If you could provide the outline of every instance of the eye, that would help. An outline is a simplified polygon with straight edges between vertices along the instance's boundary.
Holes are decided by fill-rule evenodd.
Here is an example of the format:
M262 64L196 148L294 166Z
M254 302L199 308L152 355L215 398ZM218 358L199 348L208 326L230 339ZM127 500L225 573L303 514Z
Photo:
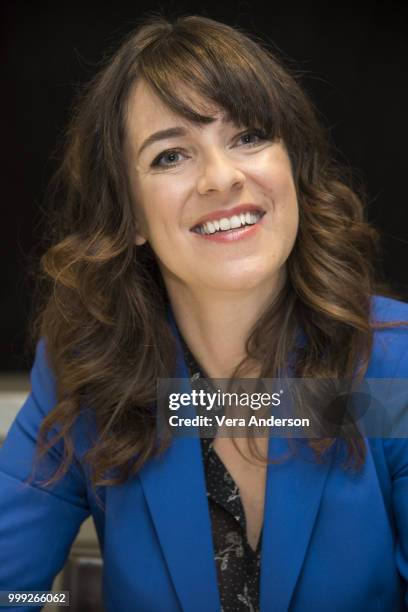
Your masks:
M243 144L246 146L254 146L259 144L267 139L266 135L262 131L257 129L249 130L239 135L238 140L244 140Z
M161 167L165 168L174 166L178 164L180 160L177 156L183 155L182 151L177 149L173 149L164 151L157 156L151 163L151 167Z

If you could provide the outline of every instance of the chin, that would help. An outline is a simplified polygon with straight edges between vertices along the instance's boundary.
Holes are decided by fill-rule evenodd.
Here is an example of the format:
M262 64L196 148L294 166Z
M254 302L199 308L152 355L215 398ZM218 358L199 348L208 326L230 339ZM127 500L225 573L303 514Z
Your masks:
M234 274L226 272L223 274L217 274L217 277L208 278L206 284L203 278L203 284L205 284L221 291L246 291L255 290L258 288L268 286L268 283L272 288L276 280L276 272L268 274L260 274L260 270L252 271L254 270L241 271Z

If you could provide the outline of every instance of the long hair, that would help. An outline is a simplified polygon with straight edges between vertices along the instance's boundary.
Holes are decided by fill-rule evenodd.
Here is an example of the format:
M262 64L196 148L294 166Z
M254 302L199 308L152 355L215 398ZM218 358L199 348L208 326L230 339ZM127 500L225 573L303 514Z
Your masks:
M85 409L92 412L98 436L84 458L89 466L93 485L110 485L123 482L167 446L157 440L157 424L154 412L157 379L175 374L175 341L167 316L167 294L151 246L135 247L135 205L130 194L123 149L129 93L138 79L144 79L169 109L194 122L204 124L213 120L192 104L187 92L195 91L200 99L222 108L236 124L260 128L271 139L283 139L290 158L299 204L299 231L287 264L287 282L277 300L265 310L246 341L246 359L234 370L237 376L252 359L262 367L261 376L272 378L284 369L290 355L295 355L295 377L346 378L365 374L372 347L374 323L370 319L371 298L375 290L374 260L378 235L365 221L362 201L348 185L329 154L326 135L307 96L285 66L262 42L236 28L194 15L169 22L161 17L149 18L128 38L83 91L75 107L67 133L63 159L52 183L53 211L49 231L51 245L41 259L41 306L33 328L34 339L45 338L47 355L57 378L57 404L41 424L38 448L40 457L61 438L64 444L64 459L52 480L64 475L74 456L74 425ZM349 456L359 465L364 464L365 444L359 437L347 440ZM318 459L335 443L333 437L308 441ZM299 328L308 340L301 349L295 345Z

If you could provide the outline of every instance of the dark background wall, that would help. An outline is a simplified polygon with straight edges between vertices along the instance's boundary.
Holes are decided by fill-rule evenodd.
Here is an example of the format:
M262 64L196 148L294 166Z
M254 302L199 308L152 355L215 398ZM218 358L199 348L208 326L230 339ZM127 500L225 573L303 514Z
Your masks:
M2 192L0 234L0 370L15 370L28 368L30 356L24 353L28 318L32 303L32 286L27 273L41 250L41 208L45 187L54 168L52 154L61 138L74 94L78 87L92 76L103 56L116 48L121 38L135 26L146 11L159 11L169 17L185 14L199 14L240 26L266 39L288 58L295 69L303 73L302 81L322 115L338 157L356 170L356 175L365 182L369 196L368 217L381 232L383 239L383 269L393 288L408 301L407 263L408 259L407 235L408 205L406 194L408 167L408 98L407 69L408 51L407 18L403 2L387 3L387 10L375 7L363 16L280 14L273 3L253 2L225 3L185 2L124 2L119 0L105 4L61 2L47 3L11 2L3 4L2 89L1 103L2 137Z

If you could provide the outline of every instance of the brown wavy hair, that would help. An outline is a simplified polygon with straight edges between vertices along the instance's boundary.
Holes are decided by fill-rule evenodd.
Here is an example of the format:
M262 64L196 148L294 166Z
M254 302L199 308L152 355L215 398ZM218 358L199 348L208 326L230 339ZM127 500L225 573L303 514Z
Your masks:
M34 340L44 337L48 357L57 378L57 404L42 423L38 443L40 457L60 439L64 444L64 458L51 482L64 474L74 457L73 427L85 406L94 414L98 437L85 456L93 485L110 485L123 482L169 443L158 440L154 410L157 378L175 375L175 340L167 316L168 297L151 246L135 247L135 207L130 194L123 149L129 93L137 80L143 78L170 109L191 121L204 124L213 120L192 106L187 94L191 91L225 111L236 124L261 128L270 139L282 139L290 157L298 197L300 221L296 243L287 262L287 283L278 298L260 317L246 342L246 359L237 366L234 375L242 374L250 361L261 364L261 377L272 378L285 369L289 355L295 355L295 377L347 378L364 375L372 348L373 329L388 325L370 321L371 296L377 291L374 267L378 235L365 221L362 201L344 178L330 155L325 133L307 96L285 65L264 43L236 28L199 16L181 17L172 22L156 15L141 23L83 91L76 104L67 133L63 159L52 183L53 212L49 232L51 244L41 260L40 310L33 327ZM358 466L364 464L365 446L362 438L347 439L348 455ZM336 442L332 436L307 441L320 461ZM295 344L299 328L308 340L301 349Z

